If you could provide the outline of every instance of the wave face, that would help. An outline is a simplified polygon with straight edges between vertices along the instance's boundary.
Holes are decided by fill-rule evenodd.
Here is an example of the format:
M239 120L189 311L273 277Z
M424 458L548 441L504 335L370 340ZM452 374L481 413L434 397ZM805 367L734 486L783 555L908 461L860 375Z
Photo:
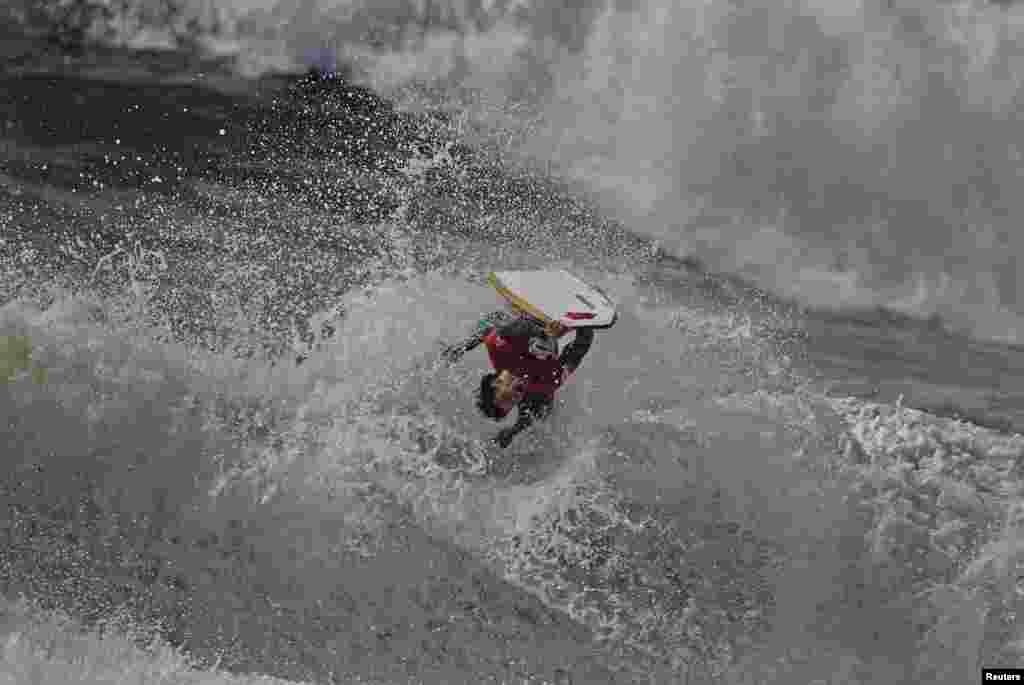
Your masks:
M379 89L429 85L445 106L458 106L498 128L502 140L592 190L610 213L678 255L694 255L720 270L739 273L786 297L828 310L884 308L917 317L939 317L949 327L988 340L1021 341L1024 286L1016 277L1022 237L1016 227L1022 201L1015 191L1020 163L1016 70L1024 9L968 1L927 4L904 2L643 2L592 0L569 3L503 0L356 2L234 1L196 4L193 11L221 29L220 49L233 51L247 73L312 66L350 69Z

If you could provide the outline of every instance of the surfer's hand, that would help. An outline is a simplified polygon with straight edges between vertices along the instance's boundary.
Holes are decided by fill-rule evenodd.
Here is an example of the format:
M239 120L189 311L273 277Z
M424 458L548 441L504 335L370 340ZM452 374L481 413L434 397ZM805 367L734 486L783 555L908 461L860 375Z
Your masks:
M516 433L513 428L503 428L496 436L493 441L502 448L506 448L510 444Z
M453 345L445 347L444 348L441 353L442 358L449 364L457 363L464 353L464 349L459 345Z

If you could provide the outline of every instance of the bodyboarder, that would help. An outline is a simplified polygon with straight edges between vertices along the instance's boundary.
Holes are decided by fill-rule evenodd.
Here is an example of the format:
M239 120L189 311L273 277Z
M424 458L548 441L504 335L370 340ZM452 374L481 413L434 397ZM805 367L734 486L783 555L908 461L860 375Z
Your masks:
M483 343L486 347L494 372L482 376L476 400L477 407L486 416L496 421L504 419L512 409L518 407L518 414L515 425L501 429L493 441L503 448L509 445L514 436L551 412L555 392L578 367L593 343L593 328L576 328L574 340L559 354L558 340L570 331L555 320L546 324L525 315L516 316L505 311L499 310L485 316L479 321L473 334L461 342L446 347L441 355L450 363L458 361L462 355Z

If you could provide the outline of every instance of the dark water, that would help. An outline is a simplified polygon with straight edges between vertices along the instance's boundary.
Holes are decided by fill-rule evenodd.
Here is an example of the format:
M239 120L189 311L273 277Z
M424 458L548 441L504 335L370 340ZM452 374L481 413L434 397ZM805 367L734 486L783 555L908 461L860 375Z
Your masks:
M853 318L810 318L804 325L812 338L806 352L814 370L835 394L874 398L880 401L893 402L902 396L904 405L926 410L941 416L958 417L979 425L1010 432L1023 432L1024 378L1020 371L1024 353L1021 347L976 341L961 335L953 335L910 321L887 322L887 316L864 321Z
M700 306L701 302L740 303L743 311L764 322L764 342L789 359L795 369L832 395L856 397L894 403L901 397L904 405L929 411L940 416L962 418L976 424L1003 431L1021 432L1024 406L1024 377L1017 371L1024 360L1024 347L975 340L967 335L947 332L937 321L923 321L878 310L845 314L815 311L780 300L736 278L706 275L673 259L663 259L651 270L650 282L669 285L688 304Z

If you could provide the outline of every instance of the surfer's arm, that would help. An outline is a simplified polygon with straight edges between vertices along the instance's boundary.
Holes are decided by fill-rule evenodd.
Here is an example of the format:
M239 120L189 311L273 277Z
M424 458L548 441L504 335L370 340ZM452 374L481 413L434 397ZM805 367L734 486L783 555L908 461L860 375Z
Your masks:
M498 310L484 316L478 321L472 334L460 342L446 347L442 353L443 357L450 362L457 362L463 354L474 349L479 346L487 335L494 327L499 326L509 321L512 317L506 311Z
M516 435L530 426L534 422L535 418L531 413L525 412L520 412L516 422L513 426L501 429L493 441L503 448L508 446Z
M577 328L575 332L574 340L563 350L559 358L559 361L567 374L573 373L578 367L589 350L592 344L594 336L594 331L590 328Z
M508 446L516 435L529 427L537 420L546 416L551 409L551 404L550 400L541 396L529 396L519 404L517 420L513 426L500 430L493 441L503 448Z

